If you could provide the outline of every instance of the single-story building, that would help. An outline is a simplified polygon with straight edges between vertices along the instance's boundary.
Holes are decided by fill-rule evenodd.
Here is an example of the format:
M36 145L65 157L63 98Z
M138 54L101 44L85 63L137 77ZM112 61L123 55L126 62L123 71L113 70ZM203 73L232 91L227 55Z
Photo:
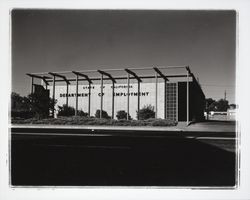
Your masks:
M137 119L137 111L145 106L150 105L154 107L155 115L156 118L168 119L176 121L185 121L188 123L193 120L202 120L204 117L204 110L205 96L198 82L188 66L171 66L167 67L137 68L97 70L68 71L64 72L50 72L26 74L31 77L31 94L42 87L51 98L56 100L55 111L51 114L55 117L59 106L66 105L74 107L76 110L81 110L85 112L90 116L94 116L97 109L102 110L107 112L112 118L116 118L117 111L121 110L125 110L133 119ZM34 83L34 78L42 80L40 86Z

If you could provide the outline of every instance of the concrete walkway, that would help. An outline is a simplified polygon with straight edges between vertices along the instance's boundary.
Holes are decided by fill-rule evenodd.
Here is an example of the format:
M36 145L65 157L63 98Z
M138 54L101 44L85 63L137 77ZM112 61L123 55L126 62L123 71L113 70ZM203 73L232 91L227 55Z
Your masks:
M186 123L180 123L176 126L165 127L149 126L109 126L81 125L54 125L28 124L22 125L12 124L11 123L10 128L27 128L58 129L81 129L102 130L129 130L150 131L161 131L165 132L172 131L170 132L176 131L181 132L179 131L188 132L236 132L236 129L235 122L231 121L209 121L207 122L203 122L191 124L188 126L186 126Z
M176 126L178 127L184 131L189 131L196 132L194 131L205 132L236 132L236 125L235 121L209 121L205 122L202 122L191 124L188 126L180 124Z

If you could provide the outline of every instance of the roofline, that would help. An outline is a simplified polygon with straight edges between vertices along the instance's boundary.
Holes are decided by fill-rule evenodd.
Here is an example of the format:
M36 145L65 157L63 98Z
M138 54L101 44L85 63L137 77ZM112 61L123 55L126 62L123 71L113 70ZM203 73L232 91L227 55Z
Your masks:
M186 78L187 76L186 74L182 74L180 75L168 75L165 77L170 78ZM147 75L145 76L140 76L140 79L149 79L157 77L154 75ZM119 76L115 77L112 77L116 80L125 80L128 78L125 76ZM92 77L91 79L92 81L96 81L100 80L100 77ZM86 79L84 78L80 78L77 80L82 81L86 81ZM67 80L69 81L75 81L75 78L71 78L69 79ZM106 77L104 77L103 80L110 80L110 78ZM57 80L55 81L57 82L62 82L64 81L59 79ZM50 79L47 79L48 82L52 82L54 80ZM133 79L138 80L135 77L130 77L130 79ZM159 76L158 74L157 78L161 78L160 74Z
M146 67L134 68L126 67L128 68L110 69L103 69L102 71L106 72L119 71L124 71L125 69L132 70L130 71L135 70L153 70L154 72L154 67ZM159 69L182 69L180 68L184 69L187 69L187 67L190 68L187 66L182 65L184 66L155 66ZM77 72L82 73L95 73L99 71L97 70L77 70ZM70 71L60 71L58 72L52 72L50 73L61 74L71 74L74 72ZM49 73L47 72L40 72L38 73L31 73L29 74L38 75L44 75Z

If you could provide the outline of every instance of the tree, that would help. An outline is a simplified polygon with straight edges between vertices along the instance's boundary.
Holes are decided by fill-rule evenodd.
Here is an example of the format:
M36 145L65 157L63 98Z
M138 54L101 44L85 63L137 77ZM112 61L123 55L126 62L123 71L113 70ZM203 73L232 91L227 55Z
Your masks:
M30 109L30 102L28 98L27 97L23 97L18 94L19 93L12 92L11 95L11 110L22 111L29 111Z
M206 100L205 98L206 112L214 111L215 109L215 103L216 101L215 100L211 98L207 98Z
M143 120L151 118L154 118L155 116L155 114L154 107L150 105L147 105L145 106L137 112L137 119L139 115L139 119Z
M13 117L28 118L35 117L40 118L44 118L48 117L50 112L54 109L54 105L56 104L56 101L54 101L49 97L49 93L47 91L41 90L37 90L37 92L32 93L34 94L29 94L28 97L23 97L18 94L14 92L12 92L11 97L11 116Z
M217 101L216 104L216 111L220 111L223 112L227 111L227 110L229 107L228 101L224 99L221 99Z
M217 101L216 101L211 98L209 98L205 100L206 104L206 110L207 112L214 111L221 111L219 112L227 111L227 110L229 107L228 101L223 99L221 99Z
M31 107L29 99L27 97L23 97L18 94L19 93L12 92L11 97L11 117L14 118L21 118L23 119L32 118L34 113L31 111Z
M49 113L53 110L55 110L54 105L55 107L56 101L55 99L55 101L47 95L45 95L42 93L36 92L38 93L35 93L28 95L28 98L30 102L32 112L34 113L35 117L40 118L44 118L49 117Z

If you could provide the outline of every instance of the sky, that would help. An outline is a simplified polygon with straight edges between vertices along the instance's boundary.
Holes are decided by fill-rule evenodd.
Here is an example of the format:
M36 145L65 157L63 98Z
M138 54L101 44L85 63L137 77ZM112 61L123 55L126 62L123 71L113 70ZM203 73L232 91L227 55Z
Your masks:
M57 71L66 71L92 69L103 69L133 67L149 67L158 66L189 65L194 75L198 78L206 98L212 98L217 100L223 98L226 90L226 99L231 103L235 103L236 41L236 11L207 11L147 10L30 10L12 10L12 28L11 32L12 46L12 91L16 92L23 96L30 93L30 79L25 73Z

